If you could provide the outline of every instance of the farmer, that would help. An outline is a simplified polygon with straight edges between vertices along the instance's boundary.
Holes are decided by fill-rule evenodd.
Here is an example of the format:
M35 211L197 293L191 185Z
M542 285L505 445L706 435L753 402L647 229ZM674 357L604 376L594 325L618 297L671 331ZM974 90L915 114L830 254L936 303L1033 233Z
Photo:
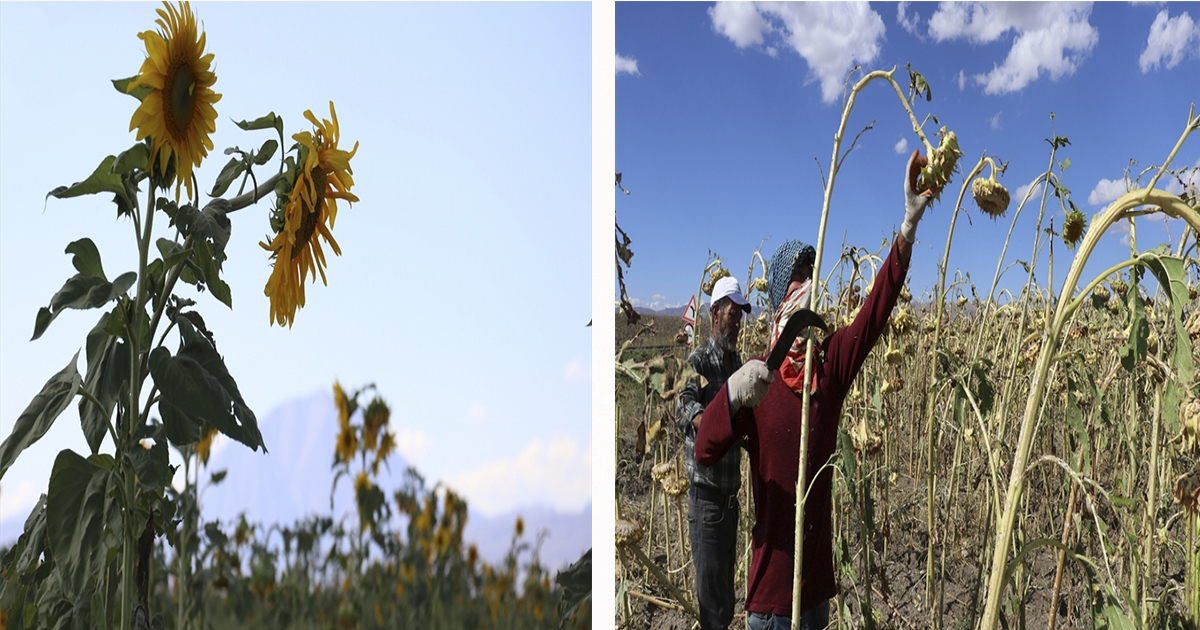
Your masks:
M833 569L831 530L831 470L822 468L834 452L842 403L865 359L884 330L906 277L917 225L934 191L916 192L917 175L927 159L914 150L904 176L905 218L892 248L855 320L816 345L810 377L804 378L805 335L798 337L779 371L769 372L764 362L753 359L734 372L704 411L695 441L697 467L719 463L744 440L749 454L755 505L752 563L749 569L746 604L748 629L788 630L791 625L797 477L799 458L803 387L811 388L810 427L806 478L811 485L805 509L800 629L819 629L828 625L829 599L836 594ZM813 248L791 240L779 247L772 259L768 281L769 297L774 314L772 343L794 310L806 307L811 299Z
M735 278L727 275L716 282L712 292L710 310L713 334L688 356L688 363L708 382L702 388L696 379L686 385L677 402L676 422L685 437L689 499L689 533L694 565L701 626L702 630L724 630L732 622L735 600L734 581L741 454L738 448L709 459L704 465L697 465L695 458L695 437L705 409L719 392L729 376L743 366L736 346L743 316L752 310Z

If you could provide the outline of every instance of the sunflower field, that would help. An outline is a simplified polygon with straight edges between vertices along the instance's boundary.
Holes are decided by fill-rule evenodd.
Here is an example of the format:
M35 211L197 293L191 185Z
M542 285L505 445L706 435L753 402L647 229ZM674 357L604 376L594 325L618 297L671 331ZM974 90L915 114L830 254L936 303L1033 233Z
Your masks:
M258 245L269 253L271 269L262 292L269 298L268 323L290 328L305 302L305 283L325 279L326 250L342 255L333 233L339 202L355 204L352 161L359 145L342 142L335 106L329 102L329 120L305 111L306 126L285 150L284 119L272 112L234 123L254 137L254 149L228 148L229 159L210 188L201 188L195 171L209 154L221 96L205 35L188 2L158 8L157 28L139 33L146 58L134 76L111 81L117 91L132 98L128 131L136 131L136 144L102 159L90 176L47 192L58 201L88 195L111 196L118 220L132 224L137 268L110 278L96 242L86 236L65 245L76 272L34 317L34 341L67 309L101 311L86 338L86 370L79 370L79 352L45 382L0 444L0 480L26 448L44 436L68 405L76 402L89 453L63 449L55 458L47 491L34 506L15 545L0 552L0 628L330 628L405 627L553 628L590 626L590 554L556 576L546 570L518 518L507 556L494 567L461 539L468 516L467 503L447 487L428 488L418 471L409 468L402 488L385 490L374 482L396 448L387 405L370 385L349 395L335 384L340 436L332 448L334 483L353 483L357 518L350 522L317 515L290 525L205 520L197 487L226 482L226 473L206 470L213 441L219 433L255 451L266 450L255 414L246 403L200 310L233 305L223 268L229 249L245 245L232 238L233 214L266 201L270 235Z
M1126 178L1127 193L1089 220L1075 207L1067 181L1069 139L1053 134L1047 140L1051 167L1032 181L1023 199L1010 199L999 158L983 157L972 168L949 129L935 142L926 139L910 105L928 84L910 68L908 98L890 72L872 72L851 83L833 153L836 166L847 117L863 85L876 80L894 85L937 172L922 172L923 180L944 183L941 202L957 199L948 216L950 228L935 287L904 287L886 331L864 365L845 401L832 468L834 558L839 594L831 603L830 624L839 628L1200 628L1200 390L1195 370L1200 358L1200 262L1197 255L1200 214L1197 168L1171 168L1172 158L1200 127L1200 116L1190 110L1178 142L1159 164ZM617 628L689 628L698 617L687 525L687 481L682 438L675 426L675 401L688 379L698 378L685 358L709 334L707 320L699 320L692 342L677 317L641 316L622 306L616 314L617 554ZM826 249L827 268L822 269L823 229L837 168L828 181L816 260L814 308L833 329L850 324L867 295L891 243ZM977 209L997 221L1015 221L1022 212L1037 212L1037 232L1009 235L994 270L947 270L959 214ZM753 523L748 458L743 458L734 627L742 627ZM1130 226L1129 258L1093 277L1084 277L1083 267L1101 235L1118 223ZM1183 220L1185 232L1176 245L1139 249L1132 219L1149 213ZM743 320L738 347L743 360L768 354L769 313ZM765 309L767 265L760 252L750 252L745 296ZM705 268L698 269L697 298L730 269L731 261L711 254ZM632 235L617 232L618 279L630 269ZM1020 291L996 290L1005 271L1021 277ZM1185 192L1170 195L1160 186L1177 180ZM1035 277L1034 266L1049 264L1050 278ZM1047 219L1060 208L1067 216L1057 227Z

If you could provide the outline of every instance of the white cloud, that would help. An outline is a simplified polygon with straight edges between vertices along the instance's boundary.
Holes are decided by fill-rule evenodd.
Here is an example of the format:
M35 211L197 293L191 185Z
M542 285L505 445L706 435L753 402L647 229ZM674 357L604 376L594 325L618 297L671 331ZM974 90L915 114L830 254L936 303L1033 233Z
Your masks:
M715 31L728 38L739 48L763 45L768 36L774 36L804 58L811 72L820 83L823 102L833 103L842 91L846 76L856 63L869 64L878 57L885 30L883 20L866 2L844 3L761 3L719 2L708 10Z
M1000 121L1002 110L994 115L990 120L990 125L992 130L1000 130Z
M591 381L590 363L577 358L569 361L564 370L563 375L563 380L567 382Z
M415 467L419 467L424 462L425 457L432 445L432 441L428 435L421 431L404 428L396 436L396 447L398 452Z
M40 489L30 481L22 478L15 487L7 486L0 490L0 522L16 516L28 514L36 504L44 489Z
M1013 201L1018 204L1025 199L1028 192L1031 200L1040 196L1042 191L1043 183L1039 182L1030 193L1030 186L1027 184L1019 186L1014 192L1012 196Z
M975 75L975 80L984 86L985 93L996 94L1019 91L1046 72L1054 80L1072 73L1098 42L1098 30L1088 23L1092 3L990 2L977 3L943 2L929 21L929 31L937 42L962 38L974 43L992 43L1011 31L1017 33L1004 64L995 67L988 73Z
M1087 200L1089 205L1098 206L1106 206L1119 197L1127 192L1124 180L1117 180L1101 179L1089 194Z
M615 62L616 74L620 75L622 72L637 76L641 76L638 68L638 64L637 60L631 57L625 57L617 53Z
M753 2L718 2L708 10L714 28L717 32L727 37L739 48L743 48L764 43L764 33L771 30L771 26L760 14Z
M908 9L911 2L899 2L897 8L897 21L904 30L922 40L924 38L919 31L920 17L915 13L909 14Z
M1161 64L1167 69L1173 68L1190 55L1195 55L1200 46L1200 25L1194 23L1187 11L1173 18L1168 18L1168 9L1163 9L1158 14L1150 29L1146 47L1139 58L1140 69L1144 73L1154 70Z
M573 439L560 437L547 442L535 439L514 458L485 463L474 469L450 476L446 481L450 487L467 498L472 510L488 516L514 511L524 507L539 505L546 506L562 511L577 511L587 505L591 498L591 443L584 449Z
M909 148L908 145L908 140L906 137L902 137L894 146L894 150L896 154L900 154L902 155L907 153Z
M966 78L965 73L961 68L957 77L957 83L960 90L961 91L965 90Z
M631 303L636 309L645 308L653 310L662 310L672 308L677 308L685 305L683 302L679 302L669 303L667 297L660 294L655 294L648 300L644 300L634 297L630 298Z

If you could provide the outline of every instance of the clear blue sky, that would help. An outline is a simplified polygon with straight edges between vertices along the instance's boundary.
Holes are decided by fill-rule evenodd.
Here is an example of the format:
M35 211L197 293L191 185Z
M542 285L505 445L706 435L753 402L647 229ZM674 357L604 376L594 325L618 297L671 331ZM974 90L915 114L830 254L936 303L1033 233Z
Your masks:
M341 204L334 234L344 255L328 258L328 286L307 285L307 304L290 330L268 326L268 257L258 244L267 234L269 203L235 213L225 272L235 304L232 312L207 294L194 296L242 393L260 420L288 401L330 391L336 378L349 390L374 381L391 405L401 453L433 483L446 480L478 508L494 513L536 504L577 512L591 497L591 260L591 8L585 3L478 4L474 3L194 3L215 60L218 121L214 149L197 173L201 189L209 191L230 146L257 147L268 134L241 132L231 123L275 112L285 119L287 136L310 128L303 111L327 118L330 99L337 107L344 149L361 143L352 164L359 204ZM38 341L29 342L36 313L74 272L65 246L87 235L99 246L109 278L137 267L131 226L104 196L44 201L49 189L84 179L103 158L135 144L128 125L137 102L116 92L109 80L135 75L146 54L137 32L154 29L157 4L2 3L0 15L0 436L4 436L44 382L79 350L101 311L66 311ZM0 484L0 520L27 510L46 487L54 457L63 447L86 453L74 403L39 444L25 452ZM171 237L165 221L155 221L156 236Z
M959 215L948 268L966 272L982 294L989 289L1021 193L1049 164L1048 136L1065 135L1071 142L1056 157L1071 160L1062 180L1087 218L1125 190L1121 181L1130 159L1138 160L1132 175L1165 159L1183 131L1190 105L1200 99L1200 7L1197 3L952 5L945 3L796 3L788 6L621 2L616 7L616 167L631 195L616 194L615 219L633 240L634 259L624 279L636 307L657 308L684 305L697 287L709 249L744 283L752 254L765 237L764 258L789 237L815 244L822 202L822 170L828 178L834 136L842 114L842 84L855 63L868 71L899 66L896 79L907 88L906 62L925 75L934 100L915 104L918 120L930 112L958 135L967 170L985 153L1010 163L1001 179L1014 198L1007 217L995 222L983 216L968 195L963 204L974 223ZM845 161L834 186L822 273L827 275L842 243L877 251L904 219L900 183L907 157L920 143L891 85L877 80L860 93L848 123L843 152L861 129L874 122ZM961 174L920 223L909 280L916 294L934 286ZM1030 259L1038 212L1036 196L1020 214L1004 264ZM1089 260L1087 280L1129 255L1128 230L1112 229ZM1183 222L1146 218L1136 224L1138 249L1180 240ZM1195 134L1175 158L1172 167L1200 167L1200 134ZM1074 254L1056 240L1054 290L1059 291ZM1001 278L1000 287L1017 291L1026 274L1015 266ZM1051 195L1045 219L1060 228L1065 215ZM1046 286L1048 256L1040 256L1037 280ZM931 122L924 127L931 138L938 127Z

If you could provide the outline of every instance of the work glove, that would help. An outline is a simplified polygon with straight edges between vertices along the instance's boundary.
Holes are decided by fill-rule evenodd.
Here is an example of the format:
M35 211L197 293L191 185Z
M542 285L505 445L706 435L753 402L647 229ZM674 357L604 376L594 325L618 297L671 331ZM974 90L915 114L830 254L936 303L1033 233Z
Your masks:
M919 150L914 150L904 173L905 217L900 229L901 234L909 244L914 244L916 227L932 197L933 192L929 190L918 194L915 189L920 170L928 159L919 156Z
M729 399L731 415L743 407L757 407L766 395L774 376L769 370L764 362L760 360L750 360L731 375L726 384Z

